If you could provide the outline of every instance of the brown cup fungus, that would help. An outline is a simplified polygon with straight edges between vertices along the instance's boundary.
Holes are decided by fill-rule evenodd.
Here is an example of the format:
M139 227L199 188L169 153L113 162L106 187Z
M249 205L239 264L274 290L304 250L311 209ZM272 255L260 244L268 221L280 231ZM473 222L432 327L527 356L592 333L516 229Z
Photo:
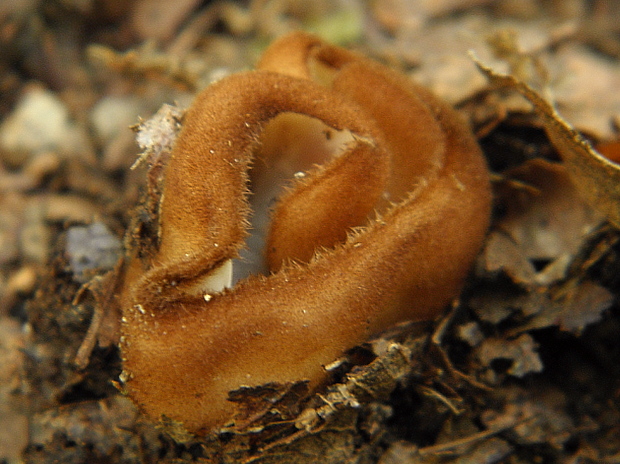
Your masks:
M227 424L234 412L234 404L227 400L228 393L241 387L306 380L315 389L326 376L324 367L346 351L399 321L432 319L457 295L484 238L490 216L490 191L487 169L480 150L465 122L448 106L404 76L370 60L303 33L294 33L275 42L265 53L256 70L227 77L201 91L186 114L180 135L161 170L157 239L132 246L125 261L120 301L123 317L121 346L128 394L151 419L168 418L181 423L188 431L202 435Z

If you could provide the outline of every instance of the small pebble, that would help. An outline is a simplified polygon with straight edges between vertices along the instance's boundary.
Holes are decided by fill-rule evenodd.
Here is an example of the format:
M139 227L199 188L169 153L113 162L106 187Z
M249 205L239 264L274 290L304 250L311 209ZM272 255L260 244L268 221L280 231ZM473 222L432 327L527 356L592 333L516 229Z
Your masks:
M83 283L87 282L92 276L95 271L103 271L112 269L120 257L122 250L121 241L109 231L109 230L102 222L96 222L89 226L76 226L69 228L67 232L66 253L69 259L70 266L76 281Z
M76 154L87 150L88 143L86 134L77 127L70 119L69 111L64 104L54 93L39 86L30 86L22 96L13 112L7 117L0 127L0 148L11 154L8 161L16 165L21 165L28 159L30 154L46 151L56 151L64 153Z

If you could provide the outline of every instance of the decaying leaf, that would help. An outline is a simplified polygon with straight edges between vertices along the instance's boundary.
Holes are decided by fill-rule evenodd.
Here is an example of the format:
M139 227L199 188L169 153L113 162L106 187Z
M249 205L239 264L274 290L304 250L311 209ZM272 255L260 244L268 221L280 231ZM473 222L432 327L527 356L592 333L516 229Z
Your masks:
M509 236L499 231L493 231L489 235L481 256L481 263L485 271L494 274L502 272L506 274L512 281L520 285L526 286L536 280L536 271L534 265L530 262L514 240Z
M493 361L498 360L508 360L511 364L507 371L508 374L521 378L530 373L542 372L543 368L543 364L536 350L536 344L532 337L526 333L516 339L512 340L489 338L482 343L477 352L479 360L485 365L490 366Z
M518 328L518 332L556 326L562 330L580 334L586 326L600 321L603 316L603 312L611 306L614 300L614 295L603 287L591 281L586 280L576 285L571 281L565 285L566 289L557 296L540 294L538 299L541 304L540 310L529 323Z
M507 401L503 411L496 411L488 410L482 414L481 419L488 428L499 428L508 424L518 424L508 433L512 440L521 443L533 444L548 443L555 447L560 447L570 438L574 425L572 419L564 412L566 397L562 392L554 389L544 389L539 391L525 390L517 386L500 393Z
M235 429L242 429L262 423L267 423L275 417L280 421L289 420L299 414L299 402L309 394L308 381L301 381L282 384L273 383L255 387L242 387L229 393L229 401L235 402L238 406L238 413L235 419Z
M540 159L533 159L516 168L503 173L505 177L518 182L520 186L514 187L515 182L505 184L502 194L510 196L505 203L507 211L496 227L509 235L529 260L549 262L560 258L564 255L574 256L582 243L584 236L595 228L602 218L581 198L571 182L563 166ZM522 188L523 183L530 188Z
M542 122L548 136L566 165L569 175L579 191L591 204L605 215L611 222L620 228L620 166L601 155L567 122L558 114L551 104L525 83L509 75L500 74L476 60L478 67L489 79L494 84L516 90L526 97L533 105Z

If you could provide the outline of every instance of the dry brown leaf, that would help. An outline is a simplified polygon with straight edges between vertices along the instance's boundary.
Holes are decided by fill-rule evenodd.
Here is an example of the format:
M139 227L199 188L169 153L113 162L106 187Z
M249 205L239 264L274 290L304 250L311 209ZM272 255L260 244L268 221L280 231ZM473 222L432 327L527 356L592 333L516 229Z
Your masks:
M505 273L513 282L526 287L534 283L536 279L536 270L534 266L527 258L518 244L508 235L499 231L493 231L489 236L486 244L481 256L481 262L488 273L495 274L501 272Z
M482 422L489 428L494 429L511 424L518 424L510 430L509 435L515 443L532 444L547 443L554 447L561 447L569 439L574 428L573 419L565 413L566 399L564 392L552 388L539 390L535 389L524 389L520 387L513 387L503 391L499 394L504 397L505 405L503 411L496 411L488 410L482 413Z
M495 338L488 338L479 348L477 354L479 359L483 365L490 366L493 361L498 360L506 360L511 361L511 365L506 372L513 376L521 378L530 373L537 373L543 371L543 364L537 352L537 345L533 338L528 334L524 334L513 340L506 340Z
M583 200L571 182L564 166L541 159L534 159L502 174L515 182L505 183L503 195L507 196L505 203L506 212L497 227L508 234L520 248L527 259L551 261L565 255L574 256L581 246L584 237L600 223L601 217ZM523 188L524 184L531 188Z
M614 303L614 296L609 290L591 281L587 280L573 286L569 283L569 287L561 297L555 297L547 295L538 295L537 299L540 303L540 310L529 323L520 327L515 331L520 332L556 326L563 330L579 335L587 326L599 322L603 317L603 313Z
M558 114L551 104L529 86L510 75L499 74L476 60L477 66L488 78L493 84L517 90L532 103L541 120L546 133L566 165L570 177L583 197L606 216L615 226L620 227L620 166L601 155L567 122Z

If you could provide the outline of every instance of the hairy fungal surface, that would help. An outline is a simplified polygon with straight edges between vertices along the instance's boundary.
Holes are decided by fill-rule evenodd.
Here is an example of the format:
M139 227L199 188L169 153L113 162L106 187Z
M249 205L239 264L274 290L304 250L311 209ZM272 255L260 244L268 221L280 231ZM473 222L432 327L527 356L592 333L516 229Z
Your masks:
M479 147L465 122L448 106L404 76L366 58L328 44L309 34L295 33L277 40L265 53L256 70L227 77L201 91L184 117L183 127L170 156L156 169L162 183L157 193L157 238L134 242L117 274L123 285L119 300L123 315L122 350L127 392L150 418L177 421L193 434L207 434L234 421L235 404L227 400L230 391L242 387L307 380L314 390L325 380L325 367L346 350L400 321L433 319L458 294L484 238L489 220L491 199L487 169ZM239 271L239 257L251 232L247 231L253 219L256 266Z

